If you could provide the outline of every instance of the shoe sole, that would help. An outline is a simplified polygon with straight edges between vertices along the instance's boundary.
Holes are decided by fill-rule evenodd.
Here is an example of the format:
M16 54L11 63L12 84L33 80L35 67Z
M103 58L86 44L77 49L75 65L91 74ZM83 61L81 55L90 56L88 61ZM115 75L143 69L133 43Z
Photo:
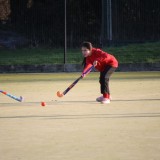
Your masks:
M105 101L101 101L102 104L110 104L110 101L106 101L105 103Z
M100 103L104 102L96 99L97 102L102 102ZM108 103L110 103L109 101ZM111 102L111 99L110 100Z

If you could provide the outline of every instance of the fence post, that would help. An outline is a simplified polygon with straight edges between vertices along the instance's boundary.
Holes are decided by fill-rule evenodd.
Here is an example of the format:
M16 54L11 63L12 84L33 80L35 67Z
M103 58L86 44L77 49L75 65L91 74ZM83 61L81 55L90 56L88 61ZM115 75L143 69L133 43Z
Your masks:
M67 54L66 56L67 52L67 0L64 0L64 73L66 69L65 65L66 67L66 62L67 62L66 58Z
M113 38L112 37L112 0L102 0L102 19L101 34L101 38L102 48L103 46L106 42L108 42L110 43L111 42Z
M109 41L110 43L112 40L112 2L111 1L113 0L107 0L107 38Z

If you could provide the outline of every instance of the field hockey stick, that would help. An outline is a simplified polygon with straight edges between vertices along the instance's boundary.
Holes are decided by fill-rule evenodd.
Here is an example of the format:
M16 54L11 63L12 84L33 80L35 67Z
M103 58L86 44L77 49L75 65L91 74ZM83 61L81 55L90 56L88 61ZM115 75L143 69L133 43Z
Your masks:
M8 93L1 90L0 91L1 93L17 101L22 102L23 101L23 97L22 96L18 97L12 95Z
M66 93L67 95L67 91L68 93L79 81L79 80L83 78L83 76L82 75L72 83L62 94L59 90L57 93L57 96L59 97L63 97ZM85 75L89 73L90 71L91 73L91 71L94 67L95 66L91 66L87 71L82 74L84 75Z

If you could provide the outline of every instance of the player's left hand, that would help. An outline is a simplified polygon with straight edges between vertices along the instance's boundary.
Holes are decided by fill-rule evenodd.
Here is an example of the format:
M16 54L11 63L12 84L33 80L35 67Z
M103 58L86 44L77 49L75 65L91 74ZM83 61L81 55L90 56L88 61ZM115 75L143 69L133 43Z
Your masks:
M97 66L98 61L94 61L93 63L94 67Z

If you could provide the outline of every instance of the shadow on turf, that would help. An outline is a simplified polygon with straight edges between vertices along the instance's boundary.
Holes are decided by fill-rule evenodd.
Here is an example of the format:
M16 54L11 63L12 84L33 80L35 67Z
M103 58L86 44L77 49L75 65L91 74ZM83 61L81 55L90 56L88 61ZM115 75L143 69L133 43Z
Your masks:
M36 115L20 116L12 116L0 117L0 119L16 119L27 118L31 118L48 119L101 119L108 118L112 119L117 118L151 118L155 117L160 118L160 113L128 113L124 114L91 114L75 115L50 115L46 116Z
M160 101L160 99L127 99L129 100L125 99L114 99L116 100L111 100L111 102L124 102L127 101L125 102L138 101ZM98 102L94 101L76 101L72 100L74 101L61 101L61 103L66 103L64 102L69 103L88 103L86 104L90 103L94 103L94 104ZM60 102L60 101L59 100L59 102Z
M160 99L133 99L127 100L123 99L125 100L111 100L114 101L160 101Z
M98 102L94 101L82 101L84 100L80 101L73 101L75 100L69 101L61 101L53 100L49 102L45 102L49 105L59 104L63 104L67 103L65 104L72 103L78 103L93 104L99 104ZM14 105L19 106L23 106L36 104L40 105L40 102L24 102L22 103L0 103L0 107L5 107L16 106ZM160 99L114 99L116 100L112 100L112 102L127 102L138 101L136 102L141 101L160 101Z

